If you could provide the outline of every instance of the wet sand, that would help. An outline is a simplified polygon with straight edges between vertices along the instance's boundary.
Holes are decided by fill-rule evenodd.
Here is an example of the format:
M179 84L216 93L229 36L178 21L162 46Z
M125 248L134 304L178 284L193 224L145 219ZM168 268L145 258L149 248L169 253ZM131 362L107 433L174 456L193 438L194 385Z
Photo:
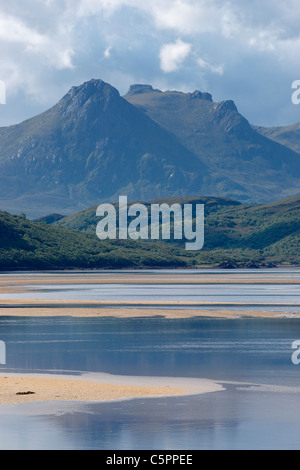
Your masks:
M300 318L300 312L278 312L250 310L235 310L177 309L141 308L94 308L66 307L62 308L40 307L28 307L23 308L13 307L8 308L2 307L0 310L0 317L62 317L66 316L77 317L85 317L102 318L106 317L129 318L143 317L144 318L158 316L171 319L175 319L197 317L224 318L229 318L231 319L243 317L270 318L282 317L283 316Z
M144 274L141 276L128 274L124 275L93 274L95 275L86 274L84 275L71 273L67 275L62 274L44 275L40 276L36 275L28 275L16 274L10 275L0 274L0 293L33 291L31 289L19 289L23 286L33 285L74 284L155 284L163 284L168 285L185 284L200 285L223 284L272 284L279 285L277 284L295 285L300 284L300 279L291 279L282 278L282 279L263 277L254 278L249 275L241 278L233 277L238 275L231 274L225 275L220 274L212 275L211 272L208 276L193 274L178 274L174 273L166 275L157 274L149 275Z
M115 376L108 374L94 374L90 373L82 376L57 375L43 374L24 375L18 374L7 374L0 377L0 405L37 402L38 401L74 401L95 402L102 401L121 400L133 398L142 398L150 397L198 394L214 392L223 390L222 386L211 380L205 379L179 379L181 378Z
M227 306L225 302L161 301L132 301L42 300L34 299L34 286L60 284L203 284L300 284L300 279L275 279L246 277L241 279L226 276L222 274L205 276L176 274L160 275L109 275L104 273L97 275L80 274L26 275L18 274L8 275L0 274L0 294L32 292L32 299L0 299L0 317L49 317L61 316L84 317L149 317L160 316L166 318L210 317L219 318L238 318L243 317L270 318L285 316L299 318L300 312L250 310L257 303L230 302ZM210 380L200 379L155 378L114 376L107 374L94 374L90 373L76 376L59 374L34 374L30 375L18 374L7 374L0 376L0 405L24 403L64 401L79 402L121 400L135 398L207 393L223 390L221 385ZM272 303L273 307L288 306L299 306L299 304ZM214 305L223 308L219 310L213 309ZM235 304L236 310L230 309ZM242 308L247 305L248 310Z
M142 301L92 300L55 300L51 299L39 300L33 297L41 285L68 284L157 284L165 285L172 284L195 284L199 285L216 284L300 284L300 279L271 279L267 273L257 278L247 272L242 278L236 278L236 273L223 274L218 272L205 274L174 273L162 274L156 273L139 275L138 273L114 274L104 272L91 274L74 273L32 274L0 274L0 294L31 293L33 299L0 299L0 316L58 316L103 317L107 316L124 317L141 317L162 316L166 318L185 318L197 316L208 317L236 318L242 316L273 318L278 316L287 315L291 317L298 317L300 312L285 312L283 307L299 307L299 303L285 303L277 302L265 304L269 307L275 307L279 310L282 306L282 311L271 311L255 310L250 308L258 306L263 309L262 304L255 302L213 302L191 301ZM212 310L215 305L219 310Z

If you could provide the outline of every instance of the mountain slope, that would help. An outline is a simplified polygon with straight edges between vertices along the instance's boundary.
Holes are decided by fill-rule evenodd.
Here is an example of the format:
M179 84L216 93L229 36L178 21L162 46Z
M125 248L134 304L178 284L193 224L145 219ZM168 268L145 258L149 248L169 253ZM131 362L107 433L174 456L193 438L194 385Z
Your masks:
M268 138L283 145L300 154L300 123L298 123L288 126L275 127L271 127L253 126L256 131Z
M133 85L124 97L127 101L136 106L151 118L178 137L182 144L198 156L201 161L207 165L216 182L221 182L214 195L231 197L246 201L259 202L297 194L299 189L300 163L298 155L293 151L263 136L250 126L249 122L239 113L233 101L213 102L211 94L198 92L184 93L173 91L162 92L158 90L154 90L148 85Z

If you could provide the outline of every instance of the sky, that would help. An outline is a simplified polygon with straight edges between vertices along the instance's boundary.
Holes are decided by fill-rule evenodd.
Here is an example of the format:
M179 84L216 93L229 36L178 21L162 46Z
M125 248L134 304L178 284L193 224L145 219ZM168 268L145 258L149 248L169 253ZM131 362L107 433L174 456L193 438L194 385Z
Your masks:
M292 102L292 83L300 78L300 1L246 0L118 0L0 0L0 127L15 124L42 112L52 106L72 87L94 78L100 78L118 89L121 95L125 95L131 84L150 84L155 88L188 92L198 90L211 93L215 102L232 99L240 112L253 124L267 126L288 125L300 121L300 106Z

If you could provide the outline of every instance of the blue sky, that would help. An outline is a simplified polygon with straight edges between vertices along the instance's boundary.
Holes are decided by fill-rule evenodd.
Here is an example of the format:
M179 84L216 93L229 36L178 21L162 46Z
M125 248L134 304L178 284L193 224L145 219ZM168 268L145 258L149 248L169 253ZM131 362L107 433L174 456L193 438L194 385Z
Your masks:
M146 83L162 90L207 91L213 95L214 102L232 98L241 113L252 123L266 126L291 124L300 121L300 106L292 103L292 81L300 79L300 0L286 0L282 3L271 0L149 0L145 2L140 0L0 0L0 79L6 83L6 105L0 104L0 126L17 123L45 110L57 102L71 87L93 78L101 78L117 88L122 96L133 83Z

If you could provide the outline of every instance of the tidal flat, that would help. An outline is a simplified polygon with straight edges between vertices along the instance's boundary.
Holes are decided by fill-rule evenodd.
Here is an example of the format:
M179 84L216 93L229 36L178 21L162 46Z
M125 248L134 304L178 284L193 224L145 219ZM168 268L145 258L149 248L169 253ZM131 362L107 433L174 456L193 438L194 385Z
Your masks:
M292 361L292 342L300 338L299 269L275 270L210 270L134 272L104 272L6 273L0 275L0 339L6 343L6 363L0 366L0 390L1 400L0 448L50 448L155 449L270 448L300 448L300 426L296 411L299 407L299 368ZM21 433L26 429L29 437L27 442L21 441Z

